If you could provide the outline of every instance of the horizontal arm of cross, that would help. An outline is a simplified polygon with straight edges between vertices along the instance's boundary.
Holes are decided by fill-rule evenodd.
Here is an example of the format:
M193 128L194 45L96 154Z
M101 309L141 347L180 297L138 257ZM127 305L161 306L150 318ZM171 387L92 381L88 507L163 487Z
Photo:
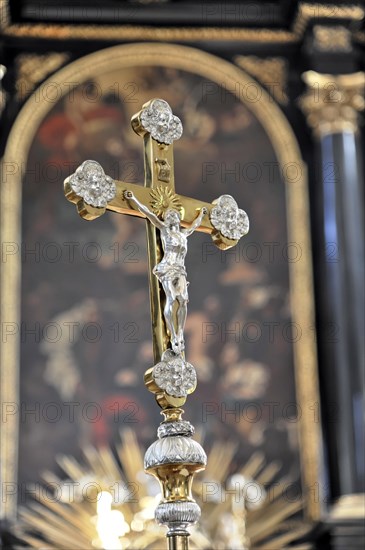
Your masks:
M145 218L145 215L132 205L124 195L124 191L131 191L139 201L153 211L154 209L154 200L151 194L151 189L138 184L114 180L116 187L116 196L109 202L105 208L94 207L88 204L74 192L69 183L69 177L65 181L65 194L68 200L76 205L80 216L85 219L92 220L97 218L104 214L106 210L123 214ZM201 224L196 230L207 233L212 235L216 245L223 249L229 248L235 245L237 241L220 236L219 243L214 237L215 232L209 218L209 212L214 206L214 204L205 202L178 194L174 194L179 203L181 216L181 225L184 227L190 227L203 207L207 209L208 213L203 218Z

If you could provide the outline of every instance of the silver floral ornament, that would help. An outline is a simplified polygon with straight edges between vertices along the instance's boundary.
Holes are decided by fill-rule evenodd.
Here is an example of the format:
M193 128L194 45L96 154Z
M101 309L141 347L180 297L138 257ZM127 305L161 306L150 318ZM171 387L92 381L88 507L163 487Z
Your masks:
M169 395L175 397L185 397L196 389L197 379L195 368L189 363L185 361L181 355L176 355L168 349L163 354L160 362L153 367L152 376L155 383L158 387Z
M75 173L71 175L68 179L71 188L76 195L82 198L85 203L94 207L105 208L109 202L115 198L116 194L116 186L113 180L110 176L106 176L104 170L98 162L91 160L85 160L77 169Z
M234 198L229 195L223 195L214 201L215 205L210 212L210 219L212 226L226 238L234 240L238 240L249 232L249 219L245 211L239 208Z
M183 133L183 129L181 121L177 116L173 115L172 110L168 103L161 99L155 99L150 102L149 106L143 109L140 114L140 121L143 129L150 133L153 139L165 144L170 144L175 140L179 139Z

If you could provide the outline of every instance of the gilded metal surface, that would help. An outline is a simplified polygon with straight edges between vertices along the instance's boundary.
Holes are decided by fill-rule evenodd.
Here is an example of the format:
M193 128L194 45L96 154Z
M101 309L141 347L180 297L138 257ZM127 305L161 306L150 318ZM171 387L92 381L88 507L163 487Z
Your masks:
M290 263L291 295L293 321L309 327L314 325L312 272L311 268L306 168L302 160L297 142L288 121L263 89L259 102L245 102L247 107L261 123L271 141L279 163L285 177L288 220L288 240L301 243L304 254L299 262ZM130 66L161 66L184 70L201 75L230 89L249 85L252 80L244 71L219 58L192 48L168 44L141 44L116 46L84 57L57 72L44 85L51 81L59 85L72 80L83 81L103 72ZM303 467L303 483L310 496L319 479L320 453L319 423L313 423L312 404L319 401L315 345L309 330L294 345L294 354L298 402L303 413L299 426ZM34 135L40 123L53 106L45 102L34 103L30 99L24 106L16 120L10 133L3 161L18 166L25 165ZM22 173L19 169L8 175L2 186L2 205L1 227L3 241L20 242L21 180ZM9 322L20 323L20 257L12 254L3 266L1 284L1 313ZM1 399L18 403L19 340L14 338L1 346ZM17 466L18 422L14 414L3 427L1 454L1 476L8 482L17 482ZM320 516L321 500L308 497L306 505L307 516L315 519ZM16 496L10 496L2 506L2 515L13 519L16 512ZM299 177L294 183L287 168L293 165L299 170ZM242 102L246 100L238 91L237 96Z
M335 75L319 73L312 71L307 71L301 76L307 85L307 90L299 100L299 104L306 116L308 125L312 128L315 135L320 136L347 131L357 133L359 126L360 113L364 110L365 104L364 94L365 90L365 72L360 72L341 75Z
M185 536L177 535L172 535L168 537L168 549L171 550L188 550L188 541L186 537Z
M123 214L127 214L140 217L145 218L145 214L141 213L135 206L135 209L124 195L124 191L130 190L141 203L145 204L151 209L159 212L166 211L168 205L170 201L166 201L166 206L157 203L158 200L150 189L156 189L152 185L144 187L138 184L114 180L116 184L117 190L116 197L108 203L107 210ZM198 212L204 207L208 209L212 208L212 203L202 201L182 195L174 193L174 200L178 201L179 207L175 206L181 211L181 225L186 228L190 226L191 222L196 218ZM80 208L80 215L86 219L90 220L95 219L105 213L105 209L93 207L87 204L83 204ZM67 178L65 184L65 193L68 200L78 205L80 198L73 192ZM205 216L200 226L197 230L206 233L212 233L214 229L209 219L209 216ZM222 249L232 248L237 242L226 238L226 244L222 246ZM154 171L158 186L161 190L161 185L156 168ZM173 190L173 177L172 175L168 186Z
M158 217L162 216L167 209L174 209L181 213L182 209L182 205L180 201L178 196L168 187L164 186L160 186L151 190L150 192L151 200L152 198L151 205L152 210ZM166 165L164 169L166 175L165 179L162 179L160 168L158 168L158 179L161 181L165 181L165 183L170 183L171 172L171 168L169 165L169 174L167 178L166 171ZM167 161L162 161L161 159L157 159L159 163L167 163Z
M171 172L171 167L166 160L158 158L156 158L155 161L157 165L158 169L158 180L163 182L168 183L170 182Z

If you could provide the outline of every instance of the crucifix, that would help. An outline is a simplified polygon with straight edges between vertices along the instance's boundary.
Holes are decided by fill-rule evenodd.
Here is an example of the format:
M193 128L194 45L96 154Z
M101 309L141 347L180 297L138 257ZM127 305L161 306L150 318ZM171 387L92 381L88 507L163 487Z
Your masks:
M142 110L133 116L131 122L133 130L144 139L145 185L113 180L96 161L87 160L64 182L65 194L68 200L76 204L80 216L87 220L93 220L108 211L146 218L146 226L148 249L149 281L153 345L155 365L145 372L145 383L162 409L164 420L158 428L158 439L148 449L145 456L145 470L156 477L160 483L163 497L155 512L156 521L168 527L167 537L170 550L188 548L188 525L196 523L200 515L199 507L190 494L194 472L203 470L206 464L206 456L201 446L191 438L194 432L193 425L181 418L186 397L196 389L196 373L194 368L185 358L184 327L187 313L188 287L185 259L187 251L187 239L196 230L211 234L214 242L220 249L227 249L237 244L238 240L248 232L249 226L247 214L237 206L236 201L229 195L223 195L211 203L207 203L175 193L173 142L182 136L182 125L180 119L174 115L168 103L161 99L153 99L143 105Z

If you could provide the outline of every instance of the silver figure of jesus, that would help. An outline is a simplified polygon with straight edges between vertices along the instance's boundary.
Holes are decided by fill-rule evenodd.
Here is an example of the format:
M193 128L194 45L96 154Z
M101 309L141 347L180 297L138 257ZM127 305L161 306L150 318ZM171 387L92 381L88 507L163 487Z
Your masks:
M162 221L147 207L138 200L131 191L124 191L124 197L138 208L154 226L159 229L164 253L162 260L153 268L153 272L162 285L165 295L164 317L170 336L171 346L174 353L179 354L183 352L185 347L184 340L184 328L187 314L188 292L188 285L185 261L187 250L187 239L201 224L203 218L208 211L204 206L188 229L180 226L181 218L179 212L173 209L168 209ZM174 306L177 302L176 314L174 316Z

